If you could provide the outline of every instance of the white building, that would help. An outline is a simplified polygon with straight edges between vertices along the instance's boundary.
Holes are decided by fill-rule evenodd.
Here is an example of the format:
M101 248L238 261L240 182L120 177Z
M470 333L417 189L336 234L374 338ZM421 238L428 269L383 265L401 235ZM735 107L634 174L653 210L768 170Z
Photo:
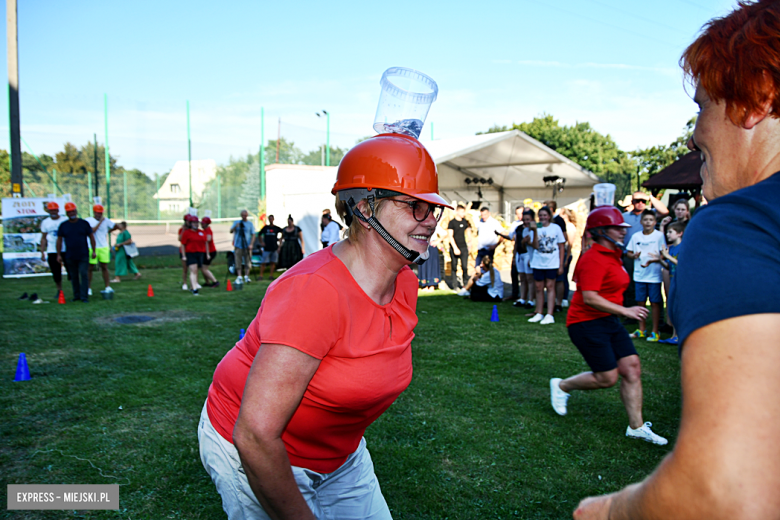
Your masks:
M184 160L176 162L171 172L154 197L159 200L160 211L180 213L186 212L189 206L190 188L190 162ZM201 200L206 184L216 177L216 163L213 159L191 160L192 198L195 205Z

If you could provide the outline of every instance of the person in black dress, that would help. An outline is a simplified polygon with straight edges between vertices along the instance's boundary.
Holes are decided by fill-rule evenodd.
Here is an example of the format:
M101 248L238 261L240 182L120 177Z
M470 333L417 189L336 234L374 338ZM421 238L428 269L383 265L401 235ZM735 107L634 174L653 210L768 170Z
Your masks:
M304 241L301 228L295 225L292 216L288 214L288 225L282 229L282 244L280 249L279 268L289 268L293 266L298 262L303 259L304 251Z

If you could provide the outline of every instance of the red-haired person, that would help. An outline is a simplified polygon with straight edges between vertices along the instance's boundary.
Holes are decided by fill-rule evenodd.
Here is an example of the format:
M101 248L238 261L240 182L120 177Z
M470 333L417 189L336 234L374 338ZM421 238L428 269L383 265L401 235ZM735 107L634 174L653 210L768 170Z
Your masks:
M216 256L217 252L213 236L213 231L210 227L211 219L207 216L200 220L202 229L206 235L207 247L207 255L204 255L203 265L201 267L201 271L208 282L207 286L215 288L219 286L219 282L211 272L209 266Z
M671 290L671 316L677 330L681 352L683 398L680 428L675 447L648 479L612 494L583 500L574 513L574 519L686 519L731 520L780 518L780 396L780 299L776 298L780 280L780 96L780 1L762 0L751 3L740 1L732 12L709 22L695 41L684 52L680 64L696 87L694 100L701 109L688 147L700 151L704 162L701 168L703 195L709 201L687 225L678 258L679 262ZM712 297L715 285L728 288L726 297Z
M201 287L198 281L198 270L202 268L204 260L210 256L207 250L207 244L206 233L202 230L198 229L198 219L194 216L190 216L190 223L193 227L182 231L180 251L183 259L186 263L188 267L190 280L190 285L192 294L197 296Z

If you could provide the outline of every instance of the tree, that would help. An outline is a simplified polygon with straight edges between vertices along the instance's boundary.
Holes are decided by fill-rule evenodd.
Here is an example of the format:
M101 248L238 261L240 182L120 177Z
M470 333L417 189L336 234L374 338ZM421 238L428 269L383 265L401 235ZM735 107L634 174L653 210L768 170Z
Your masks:
M309 165L323 165L325 161L323 157L324 146L322 146L317 149L311 151L302 157L301 160L302 164ZM337 166L347 151L348 150L330 146L330 166Z
M680 136L668 145L660 145L642 149L638 149L631 154L633 158L637 163L640 174L640 184L685 155L691 151L687 147L688 142L692 136L696 121L696 115L686 123Z
M277 140L268 140L268 144L265 148L265 165L276 163L283 164L302 164L303 152L295 146L294 142L286 140L283 136L279 140L278 161L277 158Z
M236 210L240 211L245 209L253 213L258 213L259 209L258 202L260 199L260 189L259 178L260 166L258 161L255 161L250 164L244 181L241 186L241 191L238 200Z
M56 153L56 168L59 173L75 173L82 174L86 173L88 169L78 148L69 142L64 144L64 151Z

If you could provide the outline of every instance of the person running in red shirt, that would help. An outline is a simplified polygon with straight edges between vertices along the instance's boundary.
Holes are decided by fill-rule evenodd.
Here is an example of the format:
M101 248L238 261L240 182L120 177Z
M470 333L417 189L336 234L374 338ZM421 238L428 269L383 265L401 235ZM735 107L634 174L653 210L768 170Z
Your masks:
M197 228L198 222L198 218L190 215L190 222L194 227L190 229L186 229L182 232L180 249L182 256L188 267L192 290L192 294L197 296L201 287L198 281L198 269L203 267L204 258L210 258L207 248L207 239L204 231Z
M668 440L652 432L650 422L642 422L642 390L640 361L631 339L619 320L619 316L642 321L647 315L646 308L639 306L627 308L622 305L624 292L629 284L629 277L622 264L623 240L630 225L625 223L620 211L611 206L603 206L590 211L585 229L593 236L594 244L579 260L575 269L574 279L578 286L567 316L567 330L572 341L592 370L565 379L555 378L550 380L552 408L563 417L567 412L567 401L572 390L594 390L613 387L621 375L620 394L629 418L626 436L643 440L659 445L666 445Z

